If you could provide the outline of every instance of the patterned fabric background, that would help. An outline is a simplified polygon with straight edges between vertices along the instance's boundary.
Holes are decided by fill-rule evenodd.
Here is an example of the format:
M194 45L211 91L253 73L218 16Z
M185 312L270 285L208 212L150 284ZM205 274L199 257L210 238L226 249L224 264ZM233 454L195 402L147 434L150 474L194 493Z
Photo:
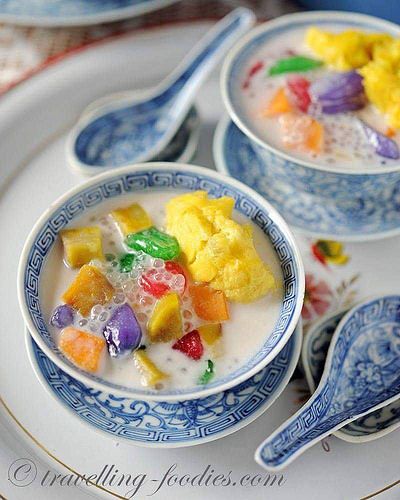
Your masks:
M161 10L136 18L119 22L95 26L67 28L50 28L20 27L7 24L0 24L0 93L4 92L16 83L49 62L53 61L69 52L110 36L143 28L165 24L171 22L181 22L186 20L205 19L214 19L222 16L235 7L242 5L250 7L256 12L259 19L266 19L299 9L294 1L286 0L183 0L175 4Z

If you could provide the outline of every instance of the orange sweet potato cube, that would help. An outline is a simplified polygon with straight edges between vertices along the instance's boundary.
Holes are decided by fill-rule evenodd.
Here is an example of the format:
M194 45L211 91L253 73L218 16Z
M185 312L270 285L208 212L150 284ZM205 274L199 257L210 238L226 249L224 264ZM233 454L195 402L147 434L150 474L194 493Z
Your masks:
M97 304L104 304L112 300L114 292L114 288L100 271L94 266L87 264L82 266L74 280L62 297L64 302L80 312L83 316L87 316L90 312L92 307Z
M323 146L324 136L324 130L322 125L317 121L313 120L310 126L309 130L309 134L305 142L305 147L310 150L316 153L320 152Z
M262 115L266 117L272 117L281 114L291 112L293 109L293 107L289 100L283 87L280 87L277 91L272 98L265 109L263 110Z
M197 315L201 318L208 321L214 321L216 322L228 320L229 316L228 306L225 295L223 291L214 289L206 284L198 284L190 286L190 293L194 309Z
M101 355L106 343L105 340L86 332L78 330L72 327L66 327L61 333L59 346L61 350L69 360L79 367L89 372L97 372Z

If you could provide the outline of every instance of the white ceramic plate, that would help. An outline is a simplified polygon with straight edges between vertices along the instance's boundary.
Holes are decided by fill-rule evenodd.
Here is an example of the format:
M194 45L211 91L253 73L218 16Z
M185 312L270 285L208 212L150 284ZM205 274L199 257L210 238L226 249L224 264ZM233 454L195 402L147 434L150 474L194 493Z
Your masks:
M91 25L114 21L139 16L169 5L179 0L1 0L0 5L0 21L19 25L52 27L59 26L70 26Z
M296 383L290 384L270 409L249 426L223 440L185 449L156 450L140 448L101 436L76 419L50 398L34 375L25 350L24 339L25 330L19 311L16 292L16 274L18 258L26 236L37 218L49 203L84 178L69 169L64 154L65 140L68 130L84 107L95 99L115 91L154 85L169 73L188 49L211 25L195 23L122 38L83 52L45 70L3 96L0 102L0 233L3 239L1 266L1 287L0 316L2 320L2 347L0 351L0 394L17 419L43 447L46 456L50 453L63 463L82 473L98 473L105 464L115 464L126 473L147 474L147 481L136 498L144 498L156 489L167 470L176 462L178 474L201 474L208 464L218 473L231 471L234 478L263 472L253 460L253 454L258 444L297 409L299 395ZM208 499L233 500L247 498L262 500L266 495L282 500L297 498L323 498L327 500L362 497L398 480L398 452L400 444L400 433L395 432L372 443L354 446L331 439L329 454L318 445L285 472L286 481L282 487L205 487L164 486L152 497L156 500L200 500ZM355 268L361 267L365 270L372 263L376 269L366 274L361 288L389 291L385 282L377 282L381 275L386 280L390 278L389 262L394 262L390 287L395 287L398 270L393 259L399 254L400 238L376 243L371 246L351 245ZM223 111L219 92L218 75L214 74L199 93L197 104L204 122L200 139L200 148L194 163L212 166L211 144L215 126ZM0 492L9 498L46 498L34 494L36 490L9 488L5 465L0 474ZM89 492L113 499L111 494L92 487ZM109 488L113 494L126 494L126 488L115 486ZM71 498L80 498L72 490L68 490ZM339 279L334 273L326 271L326 275ZM307 248L306 241L299 240Z

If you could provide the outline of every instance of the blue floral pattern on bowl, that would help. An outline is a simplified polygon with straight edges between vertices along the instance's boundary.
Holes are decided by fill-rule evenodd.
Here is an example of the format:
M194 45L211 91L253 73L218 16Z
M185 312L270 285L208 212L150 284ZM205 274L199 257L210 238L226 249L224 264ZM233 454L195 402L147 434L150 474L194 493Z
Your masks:
M348 310L343 310L326 318L319 322L308 331L303 342L302 353L302 361L310 391L313 393L320 380L322 375L329 346L333 335L340 321ZM400 426L400 401L395 401L389 405L364 416L352 422L334 433L336 436L346 441L355 442L363 442L375 439L394 430Z
M277 398L288 382L296 366L300 351L302 332L299 325L287 344L268 366L246 381L226 391L205 398L187 401L169 402L154 402L124 398L105 393L88 387L64 372L47 358L27 332L27 345L31 355L35 371L47 390L71 412L96 429L104 432L117 439L123 438L138 444L158 446L188 446L220 438L241 428L262 414Z
M354 240L378 238L395 234L400 231L400 183L395 186L388 186L388 190L392 190L392 196L387 200L381 199L378 204L370 203L364 203L360 205L353 199L353 209L344 210L328 199L323 202L311 194L297 191L296 186L289 182L280 182L269 162L263 162L255 152L254 145L242 131L231 121L225 118L220 122L215 138L214 150L217 169L245 183L260 193L278 209L288 223L305 233L333 239L343 239Z
M325 206L325 212L338 219L337 230L339 235L347 236L351 232L363 234L380 226L384 231L395 225L399 228L400 196L400 165L384 165L374 168L351 172L340 166L330 167L313 165L294 158L266 144L254 131L251 123L241 105L241 90L238 84L243 76L243 69L256 50L277 35L297 29L303 29L311 25L322 27L334 24L343 29L353 28L379 32L388 32L397 37L400 33L399 26L385 21L362 15L333 12L316 12L289 15L256 28L245 40L239 43L225 64L222 77L224 100L231 118L249 139L260 161L260 169L263 176L285 186L290 186L290 190L302 199L311 195L317 211L320 205ZM391 212L386 215L382 207L389 207Z
M299 318L304 294L304 271L300 255L291 234L279 214L258 195L239 183L219 174L200 167L163 163L150 163L142 165L128 167L104 174L87 182L83 187L76 188L62 198L48 211L39 220L27 241L20 262L18 284L20 305L27 325L39 345L50 358L64 369L88 384L127 396L157 399L191 399L200 394L215 392L239 383L258 371L275 356L288 340ZM175 192L186 191L205 190L213 197L230 196L234 198L236 210L257 224L270 240L277 254L283 274L283 299L278 319L271 333L254 356L233 372L208 384L206 389L202 386L197 386L191 389L162 391L147 389L134 389L107 381L96 375L83 371L71 363L58 348L48 329L47 320L43 313L40 301L40 278L45 260L57 239L60 230L87 211L110 199L137 192L156 193L167 190Z
M400 397L400 295L390 295L367 301L353 308L341 321L333 337L329 350L326 365L319 386L306 404L293 416L264 441L257 451L256 458L259 463L268 469L273 470L282 468L316 442L346 424L374 409L378 409L391 403Z

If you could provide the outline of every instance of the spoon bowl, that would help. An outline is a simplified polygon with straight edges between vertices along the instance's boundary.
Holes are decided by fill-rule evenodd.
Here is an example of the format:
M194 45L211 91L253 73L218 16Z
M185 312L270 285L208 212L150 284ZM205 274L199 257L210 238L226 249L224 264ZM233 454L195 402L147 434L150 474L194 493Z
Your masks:
M72 155L78 157L81 163L93 167L115 167L148 160L157 157L174 136L185 118L201 85L236 40L253 26L255 19L254 14L247 8L237 8L216 24L195 47L172 74L154 89L132 93L122 93L113 99L105 98L79 121L70 138L70 147ZM110 152L106 156L101 154L100 144Z
M336 312L324 316L324 318L317 322L308 330L303 342L301 358L306 380L312 394L321 378L323 372L327 354L332 337L340 321L350 308L347 307ZM351 422L334 433L335 436L345 441L353 443L362 443L371 441L379 438L391 432L400 427L400 399L392 403Z
M400 398L400 295L388 295L363 302L349 311L340 322L332 338L321 380L315 392L305 405L260 445L255 454L256 461L268 470L281 470L307 449L328 435L356 419L391 403Z

